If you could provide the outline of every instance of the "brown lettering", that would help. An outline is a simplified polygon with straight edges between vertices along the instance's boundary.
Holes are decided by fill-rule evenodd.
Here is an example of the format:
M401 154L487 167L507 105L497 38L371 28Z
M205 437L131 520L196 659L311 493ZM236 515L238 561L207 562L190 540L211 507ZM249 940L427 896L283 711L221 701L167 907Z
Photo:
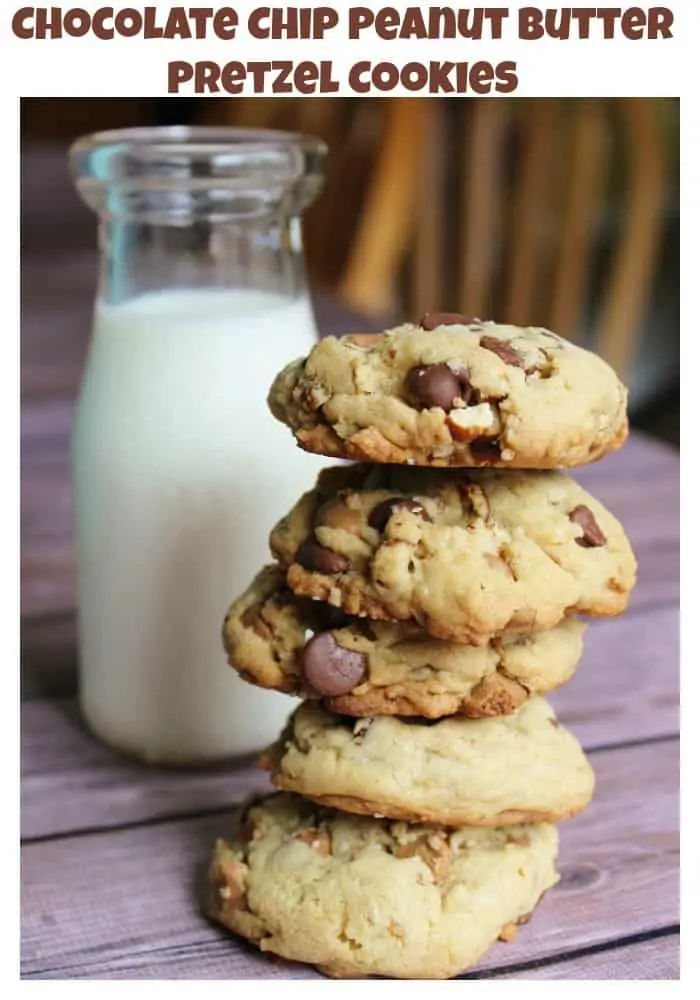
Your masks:
M428 14L428 37L431 39L455 39L457 32L457 18L461 17L462 13L468 13L468 9L465 11L461 9L456 12L450 7L436 8L430 6Z
M127 8L116 11L115 19L115 29L119 35L126 37L132 37L136 35L141 31L142 25L142 19L139 11L132 8Z
M143 37L148 40L153 39L158 39L164 37L164 30L157 22L157 9L154 7L147 7L144 9L143 28Z
M449 62L430 62L429 87L430 93L454 93L455 87L450 78L451 73L455 67L455 63Z
M391 62L383 62L376 65L372 72L372 82L375 88L383 92L387 92L396 88L399 78L399 72L397 67Z
M261 40L269 38L269 28L265 27L262 22L270 16L270 7L261 7L254 10L250 15L248 21L248 31L252 38Z
M469 88L469 64L465 62L456 64L455 70L455 88L457 93L467 93Z
M91 14L86 10L78 8L71 8L65 13L63 21L66 34L70 37L82 37L90 31L91 25Z
M113 38L115 33L113 25L113 20L114 8L107 7L97 9L93 17L92 30L96 37L103 40L109 40ZM107 19L112 19L112 27L107 28L106 23Z
M264 92L265 86L265 77L267 72L271 70L273 64L265 62L254 62L247 64L248 73L252 75L253 81L253 93L260 93Z
M191 63L183 61L172 61L168 63L168 78L167 93L178 93L180 89L180 85L190 81L194 75L194 69Z
M398 33L398 27L401 23L401 14L396 10L390 7L380 8L375 17L375 31L378 36L384 40L392 40L396 38ZM404 34L404 30L402 27L400 37L410 37L410 34ZM426 37L423 35L417 37Z
M564 40L569 39L571 20L571 11L566 7L561 9L547 9L545 12L545 32L548 37Z
M183 7L172 7L169 12L164 30L164 37L170 39L178 38L183 39L190 39L192 35L186 12Z
M294 85L296 90L302 94L311 94L315 92L319 76L319 67L314 63L309 61L305 61L298 64L294 72Z
M472 65L469 76L469 80L471 89L475 94L482 95L490 93L494 78L494 68L489 62L483 61L478 61Z
M429 76L427 68L421 63L414 62L405 65L401 71L400 77L402 85L409 91L419 91L425 88L428 82Z
M648 10L648 38L655 39L660 36L665 39L672 38L673 34L671 29L674 21L674 14L670 9L663 7L655 7Z
M509 94L515 91L518 85L517 66L514 61L505 61L498 64L496 68L496 84L495 88L497 92Z
M272 92L279 94L291 94L293 90L292 84L288 80L292 70L292 63L287 61L283 62L277 61L270 64L270 69L278 74L274 79L272 85Z
M333 70L331 61L322 61L320 64L320 78L319 93L331 93L338 92L339 88L339 82L333 78Z
M218 83L221 76L221 69L218 64L212 61L198 61L195 66L195 93L215 93L219 92L219 88Z
M335 9L328 7L322 7L314 10L314 32L313 36L315 39L324 37L326 32L335 28L339 22L339 15Z
M519 9L518 16L518 38L528 40L536 40L542 37L544 33L542 25L542 13L539 9L532 7L525 7Z
M26 22L31 20L35 9L29 7L25 7L17 10L14 14L12 20L12 30L14 35L19 38L26 39L31 39L33 36L33 27L26 26Z
M629 39L634 40L642 38L645 34L644 30L646 23L646 14L641 8L633 7L625 10L622 15L621 26L622 31L625 37Z
M405 13L399 34L400 38L410 38L423 39L431 37L428 27L426 26L423 14L420 8L408 8ZM399 12L395 12L399 18L400 16ZM432 7L429 13L429 18L432 11Z
M208 23L213 17L214 12L213 8L190 7L188 12L190 18L194 23L195 28L194 33L194 37L198 39L202 39L206 38L208 29Z
M604 27L603 36L606 39L614 39L616 22L620 17L622 12L620 8L598 8L597 15L603 22Z
M490 21L490 35L492 39L501 39L503 31L503 23L509 16L509 8L486 8L485 15Z
M359 39L361 31L372 25L374 19L374 15L371 9L366 7L353 7L349 9L348 20L348 34L350 39Z
M571 14L573 19L575 19L578 25L578 37L582 39L588 39L590 36L590 26L592 18L595 16L595 8L572 8Z
M357 93L366 94L370 88L370 82L361 79L362 75L370 72L371 63L368 61L362 61L353 65L350 69L348 76L348 82L351 89Z
M35 30L34 37L38 39L53 38L63 38L62 19L62 8L53 7L51 8L35 8Z
M222 67L221 78L221 84L225 92L232 95L236 95L241 93L244 86L246 75L246 69L243 63L239 61L229 61Z

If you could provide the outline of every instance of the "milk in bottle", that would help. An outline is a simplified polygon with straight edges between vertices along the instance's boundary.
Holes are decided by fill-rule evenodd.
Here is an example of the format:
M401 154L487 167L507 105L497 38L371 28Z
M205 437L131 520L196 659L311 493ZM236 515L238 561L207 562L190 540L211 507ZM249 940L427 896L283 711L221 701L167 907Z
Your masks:
M176 144L169 129L142 147L128 138L116 142L136 147L129 172L113 140L101 138L83 157L77 172L106 174L87 188L87 200L102 214L103 281L95 307L93 332L76 415L73 449L79 624L81 705L90 726L107 742L155 763L198 763L259 750L276 736L294 701L245 683L226 664L220 634L226 609L269 558L268 537L272 526L312 484L322 460L297 450L289 433L269 414L265 398L275 374L288 361L308 352L317 334L300 263L300 245L293 218L311 192L299 193L312 171L307 154L295 157L301 139L264 133L206 141L190 136ZM203 164L216 158L235 177L207 181L223 185L218 197L207 188L201 201ZM245 168L245 145L259 164L252 180ZM277 173L265 185L265 143ZM153 203L165 175L173 183ZM225 158L230 150L239 158L234 169ZM145 174L154 188L144 196ZM199 170L191 170L196 144Z

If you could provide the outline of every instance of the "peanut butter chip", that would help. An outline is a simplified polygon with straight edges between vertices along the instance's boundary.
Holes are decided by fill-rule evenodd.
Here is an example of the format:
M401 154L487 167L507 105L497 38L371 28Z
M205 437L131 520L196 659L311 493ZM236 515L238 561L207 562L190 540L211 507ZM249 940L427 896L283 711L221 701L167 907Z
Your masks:
M318 510L314 520L315 526L323 526L355 533L359 531L362 526L362 517L360 511L351 509L342 501L333 500L323 504Z
M518 927L516 923L510 922L503 927L499 935L499 940L507 943L513 941L517 935Z
M431 522L431 518L421 503L413 499L397 496L381 502L373 508L368 518L368 524L379 532L383 531L396 510L404 509L420 517L425 521Z
M502 575L512 580L515 578L511 569L507 561L500 556L486 551L483 558L489 565L493 569L497 571Z
M305 569L311 572L317 572L324 575L332 575L341 573L348 569L350 564L349 560L344 556L320 545L313 536L309 536L300 546L296 554L296 561Z
M385 334L379 333L367 333L363 334L357 334L347 335L345 339L348 342L356 346L364 348L371 348L381 343L384 339Z
M393 852L395 857L401 859L419 856L431 870L436 883L441 883L448 876L452 857L452 852L445 838L436 833L417 839L409 843L396 846Z
M530 838L526 835L509 834L506 839L507 844L513 844L517 846L527 847L531 844Z
M568 514L570 521L580 526L583 530L583 534L575 539L576 543L580 546L585 548L600 547L606 544L607 540L605 535L602 531L597 523L593 514L587 506L583 505L578 505Z
M241 863L234 861L221 861L213 879L214 886L222 905L227 911L232 912L244 905L246 896L246 878L247 868Z
M296 833L296 839L300 840L322 855L328 856L331 852L331 845L330 836L326 828L308 827Z
M479 343L481 347L495 354L506 364L515 367L524 367L523 359L519 353L506 342L497 338L486 336L482 336Z
M331 632L323 632L314 636L306 645L301 654L301 668L305 681L314 692L325 697L335 697L349 693L365 677L367 662L364 654L339 646Z

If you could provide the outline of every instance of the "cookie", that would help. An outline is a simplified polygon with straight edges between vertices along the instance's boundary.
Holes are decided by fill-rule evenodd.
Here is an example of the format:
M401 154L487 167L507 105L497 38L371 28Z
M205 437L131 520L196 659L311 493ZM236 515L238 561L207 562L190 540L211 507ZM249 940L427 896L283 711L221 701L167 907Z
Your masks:
M396 715L435 718L459 713L474 717L501 715L513 712L532 694L548 692L570 679L581 656L584 624L576 618L567 619L553 629L539 633L494 638L485 646L472 646L436 639L411 622L383 622L351 617L323 602L295 597L285 585L283 572L276 566L267 566L258 574L246 592L231 605L224 624L223 636L229 662L245 679L260 686L323 701L330 710L351 716Z
M233 841L217 841L210 867L208 914L235 933L257 944L262 951L317 966L322 973L342 979L374 975L406 979L445 979L456 976L474 964L500 936L510 941L518 924L525 921L545 892L559 881L556 871L557 829L551 824L485 829L464 828L449 832L430 826L357 817L318 807L292 794L273 794L255 802L243 812Z
M579 812L590 802L594 788L594 774L576 738L558 722L548 703L540 697L529 700L513 715L479 720L455 716L431 722L384 717L355 719L330 713L317 703L305 702L295 711L279 740L262 755L261 765L271 771L272 782L278 788L295 792L320 803L352 813L449 826L497 826L515 823L558 822Z
M550 630L570 614L609 616L623 612L635 581L636 561L620 523L574 480L556 471L434 470L358 464L322 470L315 489L306 494L274 528L270 540L273 553L287 573L287 583L296 594L321 599L352 614L383 620L414 620L437 638L483 645L494 635Z
M272 385L267 402L274 416L292 429L299 445L307 451L368 462L459 467L499 466L545 469L583 465L619 448L628 435L627 390L602 358L542 328L509 326L475 320L460 315L434 314L424 317L420 325L406 324L381 334L361 334L320 340L307 357L285 367Z

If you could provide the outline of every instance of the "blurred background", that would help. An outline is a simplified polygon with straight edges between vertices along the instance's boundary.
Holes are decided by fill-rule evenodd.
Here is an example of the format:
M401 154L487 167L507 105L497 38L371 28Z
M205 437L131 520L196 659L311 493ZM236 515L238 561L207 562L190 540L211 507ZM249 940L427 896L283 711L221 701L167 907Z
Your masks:
M78 201L67 174L65 151L75 136L98 129L157 124L216 124L298 129L323 137L331 147L326 188L304 221L310 284L377 323L416 317L426 310L462 311L482 318L547 326L602 353L629 383L634 424L678 444L678 181L679 103L677 99L242 99L23 99L21 111L23 312L23 348L49 352L60 370L61 352L87 340L94 273L95 219ZM63 309L51 324L43 321L54 302L51 290L32 281L32 260L52 255L63 306L72 295L73 311ZM34 376L23 369L23 393Z

